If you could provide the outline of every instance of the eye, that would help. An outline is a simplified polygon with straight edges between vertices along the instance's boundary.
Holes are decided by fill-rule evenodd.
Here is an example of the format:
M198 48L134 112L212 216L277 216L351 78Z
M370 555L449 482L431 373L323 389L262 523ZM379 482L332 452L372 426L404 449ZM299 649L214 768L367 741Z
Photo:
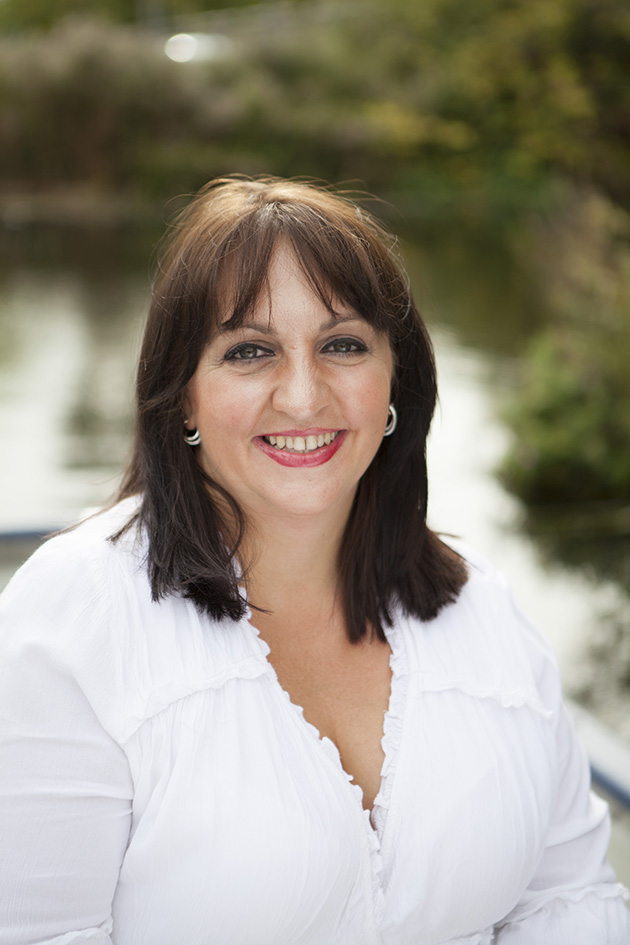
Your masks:
M273 351L251 342L245 342L237 345L230 349L224 356L224 360L229 361L253 361L265 357L273 355Z
M337 338L325 345L323 350L334 354L349 355L364 352L368 350L366 344L358 339L350 338Z

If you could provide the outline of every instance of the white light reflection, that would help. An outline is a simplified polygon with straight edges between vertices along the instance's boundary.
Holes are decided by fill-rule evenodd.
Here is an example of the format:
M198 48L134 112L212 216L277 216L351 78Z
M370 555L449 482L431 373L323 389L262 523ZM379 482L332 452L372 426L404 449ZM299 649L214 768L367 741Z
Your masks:
M195 33L181 33L172 36L166 41L164 49L167 56L173 61L182 63L193 61L211 61L226 57L231 53L233 45L231 40L227 37L219 34Z

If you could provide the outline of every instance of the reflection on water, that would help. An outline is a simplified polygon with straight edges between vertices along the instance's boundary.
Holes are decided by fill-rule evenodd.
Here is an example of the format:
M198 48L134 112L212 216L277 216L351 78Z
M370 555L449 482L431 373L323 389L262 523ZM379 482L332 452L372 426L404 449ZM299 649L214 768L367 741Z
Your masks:
M534 507L523 515L522 526L524 531L535 540L547 560L558 560L572 568L576 568L600 580L612 580L624 588L630 589L630 505L612 502L572 504L564 508L552 507Z
M4 459L0 473L0 527L39 526L74 520L85 507L101 503L110 494L128 449L134 364L148 292L148 261L153 237L147 233L132 241L115 233L44 232L3 234L0 276L0 434Z
M572 694L630 739L630 578L630 507L614 503L595 503L576 508L558 509L536 509L523 516L523 531L535 541L544 563L561 562L567 569L582 575L596 587L610 586L616 590L609 603L600 607L584 646L575 662L571 678Z
M459 342L467 348L491 354L508 361L520 354L525 343L546 320L542 301L531 279L527 279L516 263L504 236L496 231L475 229L474 233L446 227L420 240L415 236L403 242L404 252L423 312L455 331Z
M428 447L431 479L430 520L435 527L460 535L477 546L508 572L517 597L552 642L559 655L568 687L578 691L621 728L629 724L630 712L618 693L627 680L620 653L628 638L628 601L623 591L629 584L630 539L602 531L602 516L596 534L586 520L589 510L524 518L521 506L504 492L492 474L507 444L507 433L497 419L496 403L512 390L514 361L541 318L540 306L500 242L449 232L405 243L405 253L436 343L442 400ZM49 526L75 520L83 509L105 502L113 491L129 447L134 363L148 297L148 263L157 234L137 231L80 233L41 230L0 235L0 443L0 529ZM18 558L6 561L6 548L0 561L0 583ZM597 683L604 677L617 683L606 688Z

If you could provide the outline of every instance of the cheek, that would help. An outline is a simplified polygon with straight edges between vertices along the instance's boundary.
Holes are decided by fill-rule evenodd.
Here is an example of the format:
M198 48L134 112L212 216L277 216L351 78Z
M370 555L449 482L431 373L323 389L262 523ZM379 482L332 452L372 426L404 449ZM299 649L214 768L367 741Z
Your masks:
M391 397L391 374L384 365L383 368L376 370L348 385L345 394L347 401L351 408L353 413L365 423L374 423L378 425L385 420L385 416Z
M250 385L238 385L233 384L216 386L209 404L209 419L221 433L227 436L231 434L247 433L254 424L260 409L260 394Z

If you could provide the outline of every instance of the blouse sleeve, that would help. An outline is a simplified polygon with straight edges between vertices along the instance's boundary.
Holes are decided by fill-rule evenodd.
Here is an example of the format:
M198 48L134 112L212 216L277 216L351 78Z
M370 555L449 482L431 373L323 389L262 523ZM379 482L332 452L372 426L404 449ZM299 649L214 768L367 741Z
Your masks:
M132 785L125 753L103 727L90 701L89 688L75 668L81 637L91 640L90 625L99 619L93 595L85 591L86 569L75 567L71 579L48 571L32 560L15 577L0 600L0 945L111 945L112 901L130 829Z
M615 883L614 872L606 860L610 836L610 820L607 804L590 791L590 771L586 754L577 739L572 722L563 703L559 675L554 659L544 641L509 599L512 614L524 629L542 699L552 709L555 717L558 770L558 787L555 808L537 870L525 892L514 909L496 929L496 945L630 945L630 913L624 901L629 895L622 885Z

